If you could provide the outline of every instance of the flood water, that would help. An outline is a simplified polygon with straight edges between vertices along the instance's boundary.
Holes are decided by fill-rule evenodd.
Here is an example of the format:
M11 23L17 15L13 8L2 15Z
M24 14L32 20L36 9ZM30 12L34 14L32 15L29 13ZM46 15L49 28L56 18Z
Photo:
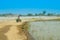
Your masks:
M60 21L42 21L38 22L30 22L30 25L28 30L29 32L35 40L60 40Z

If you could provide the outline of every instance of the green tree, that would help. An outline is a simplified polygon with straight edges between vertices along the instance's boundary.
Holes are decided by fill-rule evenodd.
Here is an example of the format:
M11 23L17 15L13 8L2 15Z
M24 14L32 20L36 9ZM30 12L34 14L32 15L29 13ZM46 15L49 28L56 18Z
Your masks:
M19 14L19 16L24 16L20 14Z
M42 11L44 12L40 15L45 15L46 13L46 11Z
M44 16L46 13L46 11L42 11L44 12L37 14L40 16Z
M38 16L37 12L36 14L35 12L35 16Z
M43 11L44 16L46 13L46 11Z
M44 14L40 13L37 15L41 16Z
M33 16L33 14L29 13L28 12L27 16Z
M53 16L53 14L51 13L46 14L49 16Z

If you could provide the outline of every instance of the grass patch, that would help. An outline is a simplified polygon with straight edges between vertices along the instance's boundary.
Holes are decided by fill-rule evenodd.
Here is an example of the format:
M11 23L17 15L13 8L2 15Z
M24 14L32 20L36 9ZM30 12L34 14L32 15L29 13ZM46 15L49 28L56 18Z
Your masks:
M37 18L36 18L29 19L30 22L35 21L60 21L60 18L52 19L43 19Z

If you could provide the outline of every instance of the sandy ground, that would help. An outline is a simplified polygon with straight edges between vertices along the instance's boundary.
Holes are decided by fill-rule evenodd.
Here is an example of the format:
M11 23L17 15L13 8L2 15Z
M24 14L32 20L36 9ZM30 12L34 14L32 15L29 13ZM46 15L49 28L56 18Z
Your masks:
M22 28L25 23L26 25L26 21L33 21L38 19L33 19L35 18L31 19L27 19L29 20L25 19L21 22L17 23L16 20L8 20L0 21L0 40L36 40L34 39L33 38L29 33L27 30L23 30ZM39 18L38 20L40 20Z
M27 40L27 37L21 28L22 26L25 22L23 21L24 22L20 22L18 23L14 21L16 20L11 20L13 21L4 21L0 22L0 40Z

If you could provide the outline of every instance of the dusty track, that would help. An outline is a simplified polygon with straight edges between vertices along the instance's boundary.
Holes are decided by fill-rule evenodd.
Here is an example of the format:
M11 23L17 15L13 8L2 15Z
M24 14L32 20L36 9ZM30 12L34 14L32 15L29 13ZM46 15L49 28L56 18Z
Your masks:
M14 21L8 21L10 22L7 21L5 22L0 22L0 40L27 40L27 38L26 34L22 28L24 24L25 25L26 22L21 22L17 23Z

